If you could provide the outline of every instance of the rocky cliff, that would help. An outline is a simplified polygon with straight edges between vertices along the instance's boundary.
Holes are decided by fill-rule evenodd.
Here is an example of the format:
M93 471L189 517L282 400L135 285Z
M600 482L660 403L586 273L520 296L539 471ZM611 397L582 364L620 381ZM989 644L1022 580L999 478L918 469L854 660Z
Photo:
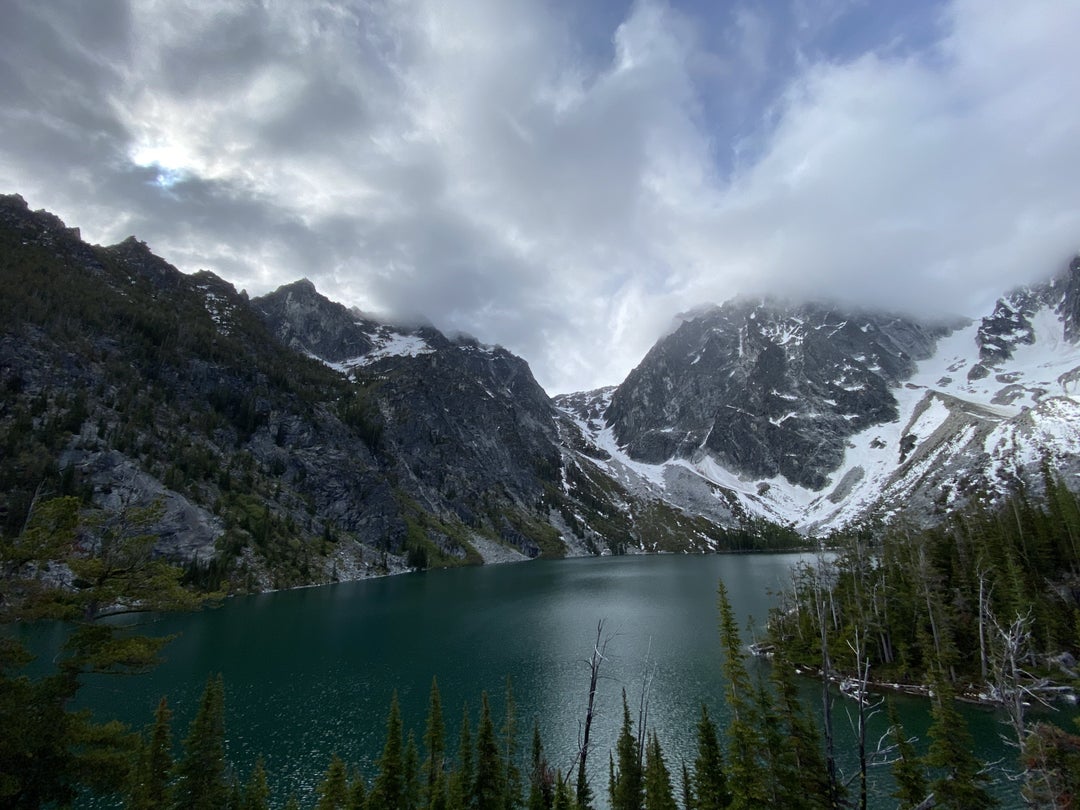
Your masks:
M660 340L622 385L599 396L560 397L559 406L578 423L590 443L605 453L596 463L628 475L678 507L722 521L740 510L817 534L866 519L902 515L921 524L931 522L975 499L991 498L1022 482L1038 489L1047 470L1076 489L1080 446L1080 399L1076 398L1080 367L1077 321L1080 285L1080 260L1074 260L1062 273L1042 284L1014 291L1000 299L991 314L975 322L923 323L905 317L844 311L825 305L786 305L773 301L737 301L684 316L677 328Z
M60 494L77 494L98 523L155 503L161 510L149 531L158 537L155 553L190 566L192 578L251 590L357 577L411 567L652 548L719 548L747 543L748 535L690 517L649 493L630 491L577 452L585 443L576 426L554 407L521 357L467 338L450 339L432 327L381 323L322 297L308 281L299 281L253 301L210 272L183 275L135 238L107 247L85 245L77 232L46 212L31 212L19 197L0 197L0 522L5 543L20 532L36 500Z

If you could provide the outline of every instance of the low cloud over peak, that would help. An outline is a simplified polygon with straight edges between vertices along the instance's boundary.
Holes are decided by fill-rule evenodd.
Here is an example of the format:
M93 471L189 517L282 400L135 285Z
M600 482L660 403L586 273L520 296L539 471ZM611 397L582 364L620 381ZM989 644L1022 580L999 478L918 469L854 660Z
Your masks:
M211 269L256 295L303 276L332 298L389 316L425 316L442 329L466 332L521 353L551 393L620 381L678 312L743 293L780 292L912 311L978 314L1000 290L1049 274L1080 247L1080 161L1074 156L1080 121L1071 39L1080 26L1080 7L1051 0L892 4L804 3L713 7L691 2L644 0L620 5L533 1L248 3L165 2L42 4L10 3L0 41L0 187L57 212L94 241L114 242L133 232L183 270Z

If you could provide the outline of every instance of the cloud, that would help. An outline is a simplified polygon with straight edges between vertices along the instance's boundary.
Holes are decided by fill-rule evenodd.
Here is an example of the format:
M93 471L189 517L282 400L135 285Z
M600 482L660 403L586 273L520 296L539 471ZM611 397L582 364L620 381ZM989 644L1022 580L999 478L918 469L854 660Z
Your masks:
M1079 162L1072 157L1080 122L1068 34L1080 28L1080 9L1049 0L1021 4L970 0L886 13L875 3L741 5L706 12L682 3L644 0L594 13L575 3L509 0L216 3L175 1L11 4L0 39L0 185L60 214L94 240L112 242L134 233L183 270L209 268L256 294L306 275L328 296L394 317L426 316L442 328L467 332L521 353L550 392L620 381L679 311L742 292L785 291L919 311L946 309L976 314L1000 290L1047 273L1080 246Z

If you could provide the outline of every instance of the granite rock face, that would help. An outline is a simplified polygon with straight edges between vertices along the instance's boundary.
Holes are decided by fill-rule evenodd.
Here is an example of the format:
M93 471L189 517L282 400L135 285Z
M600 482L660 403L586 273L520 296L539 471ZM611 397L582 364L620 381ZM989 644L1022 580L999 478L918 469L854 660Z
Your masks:
M31 211L19 197L1 197L0 202L0 283L13 293L0 302L0 436L6 452L0 474L12 486L0 494L0 532L19 532L39 488L48 493L77 491L106 515L133 506L162 505L155 553L180 562L213 563L254 588L277 587L405 569L408 564L494 560L602 550L619 541L626 522L589 527L588 542L573 534L591 514L615 514L614 485L594 470L584 496L564 478L576 455L564 446L562 418L520 357L466 337L450 338L431 326L385 324L326 299L305 279L253 300L210 272L182 274L133 237L115 246L90 246L53 214ZM33 472L20 463L33 457Z
M847 437L869 426L897 418L897 403L890 390L914 371L916 361L928 357L946 328L891 315L847 313L822 305L785 306L770 300L741 300L686 317L672 333L661 339L614 393L606 418L631 457L652 464L706 452L734 473L764 479L780 476L789 482L816 490L825 486L828 474L840 466Z

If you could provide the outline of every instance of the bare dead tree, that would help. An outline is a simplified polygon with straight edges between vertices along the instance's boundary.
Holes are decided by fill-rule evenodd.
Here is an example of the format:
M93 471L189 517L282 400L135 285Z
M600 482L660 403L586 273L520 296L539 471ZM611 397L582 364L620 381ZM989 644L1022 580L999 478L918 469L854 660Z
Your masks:
M642 676L642 686L639 707L637 740L638 744L638 767L641 768L647 740L646 734L649 706L649 700L655 665L650 672L652 639L650 635Z
M867 752L866 737L868 719L875 714L884 701L880 699L871 707L868 696L868 690L870 662L866 656L865 639L860 629L856 628L854 642L848 640L847 644L855 656L857 678L855 682L855 698L858 704L858 712L853 724L857 739L859 759L859 770L857 776L859 780L859 810L866 810L868 799L868 768L871 757ZM882 753L883 736L879 740L875 758Z
M601 619L598 623L593 650L589 660L590 680L586 712L576 760L577 770L576 799L579 807L585 809L588 803L587 766L587 758L589 750L591 726L595 715L595 700L601 665L606 659L606 649L611 637L603 638L604 620Z

